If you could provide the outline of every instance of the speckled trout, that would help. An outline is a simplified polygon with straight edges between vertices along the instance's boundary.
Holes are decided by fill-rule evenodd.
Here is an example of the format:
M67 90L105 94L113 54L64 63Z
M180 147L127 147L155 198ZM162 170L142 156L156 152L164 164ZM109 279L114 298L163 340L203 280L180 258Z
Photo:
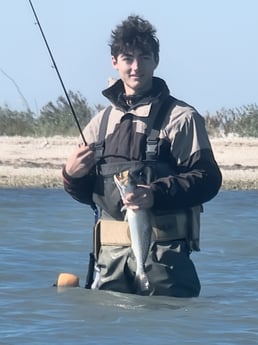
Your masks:
M149 250L151 239L151 230L150 215L148 210L144 209L134 210L126 208L126 214L125 218L128 222L130 233L132 250L135 256L136 263L136 267L135 284L136 293L143 295L150 295L152 291L149 280L145 271L145 262L147 258ZM119 190L120 194L122 198L128 193L130 193L134 191L136 187L136 184L133 179L128 170L127 170L113 176L115 183ZM123 206L122 210L125 208Z

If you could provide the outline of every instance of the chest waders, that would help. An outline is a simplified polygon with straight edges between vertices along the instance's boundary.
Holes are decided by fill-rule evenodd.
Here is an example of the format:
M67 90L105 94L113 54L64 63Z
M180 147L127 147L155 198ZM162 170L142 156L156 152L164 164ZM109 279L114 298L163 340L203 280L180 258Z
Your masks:
M158 102L151 107L149 128L151 129L146 141L146 159L154 162L156 158L157 154L157 147L158 141L159 131L166 115L174 100L173 96L169 96L162 103ZM105 109L100 125L98 136L98 140L95 144L95 153L96 161L100 161L103 157L104 151L105 138L108 124L109 117L112 109L111 105ZM93 236L93 251L89 255L89 260L88 271L86 279L85 288L90 289L94 279L94 268L98 251L96 247L100 241L98 235L96 235L95 227L94 225ZM117 164L110 168L112 172L109 174L113 182L113 175L118 172L129 167L127 162L127 166L121 164L117 171L114 171L114 166L119 166ZM100 211L95 202L92 206L94 212L95 220L95 225L96 225L100 216ZM139 165L139 162L130 162L131 168L133 164ZM101 168L98 165L97 167L98 173ZM117 188L113 184L113 190ZM105 170L104 164L102 167ZM106 171L106 176L108 173Z
M93 200L102 209L102 219L96 222L94 229L93 248L93 253L90 253L90 260L88 274L85 287L91 288L94 278L94 266L97 261L98 256L101 245L109 245L130 246L130 240L128 223L123 220L123 215L120 211L121 207L120 195L113 181L113 175L124 170L138 171L140 175L144 175L144 180L137 183L148 184L157 178L171 174L171 169L168 164L158 162L158 146L160 130L166 116L174 101L173 97L170 96L163 101L152 104L149 117L147 132L145 155L145 159L141 161L130 161L118 163L97 164L96 172L97 176L96 181L96 189L98 192L93 194ZM182 239L187 237L187 243L190 251L195 250L199 250L199 217L200 209L198 205L198 212L194 212L193 208L172 214L153 217L153 239L157 241L162 241ZM95 145L95 154L97 162L101 162L104 155L105 138L110 114L112 106L109 106L104 112L100 125L97 143ZM173 233L168 231L174 229Z

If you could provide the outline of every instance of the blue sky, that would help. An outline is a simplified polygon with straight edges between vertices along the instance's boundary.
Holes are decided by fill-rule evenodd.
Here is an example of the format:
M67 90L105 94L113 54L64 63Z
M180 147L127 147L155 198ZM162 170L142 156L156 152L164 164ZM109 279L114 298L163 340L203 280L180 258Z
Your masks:
M107 105L107 101L100 92L107 86L108 77L118 77L111 65L110 51L108 45L111 30L130 14L139 14L150 21L156 27L161 46L160 63L154 75L165 79L173 95L193 105L203 114L207 112L214 113L222 108L233 108L258 102L258 0L183 0L177 1L169 0L132 0L125 2L114 0L110 1L100 0L91 1L81 0L33 0L33 3L62 77L66 88L75 92L80 91L92 107L97 104ZM41 107L50 101L55 101L63 92L38 28L27 0L6 0L1 2L0 41L1 46L0 63L0 106L5 106L17 110L26 110L26 103L37 114Z

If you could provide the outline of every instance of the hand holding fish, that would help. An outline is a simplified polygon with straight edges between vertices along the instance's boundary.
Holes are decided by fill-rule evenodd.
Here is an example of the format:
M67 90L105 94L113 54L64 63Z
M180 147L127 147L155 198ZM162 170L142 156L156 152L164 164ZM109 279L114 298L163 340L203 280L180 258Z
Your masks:
M134 210L144 209L148 209L152 207L154 202L153 192L152 191L150 186L148 185L137 185L133 192L128 192L123 196L122 200L125 207Z

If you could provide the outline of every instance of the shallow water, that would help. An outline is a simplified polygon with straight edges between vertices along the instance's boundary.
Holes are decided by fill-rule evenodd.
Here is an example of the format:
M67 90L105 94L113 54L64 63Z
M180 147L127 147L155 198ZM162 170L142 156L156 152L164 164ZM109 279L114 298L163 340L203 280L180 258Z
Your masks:
M202 283L202 290L199 298L189 299L181 299L162 297L143 297L109 292L91 291L80 288L74 288L58 290L52 286L61 271L77 273L80 277L81 286L84 286L92 235L93 215L89 208L74 201L63 190L25 189L1 189L0 194L0 223L1 239L0 243L1 269L0 294L0 344L153 344L157 345L178 344L258 344L258 332L257 322L258 302L257 238L258 220L258 191L221 191L217 197L205 205L202 217L201 252L192 255Z

